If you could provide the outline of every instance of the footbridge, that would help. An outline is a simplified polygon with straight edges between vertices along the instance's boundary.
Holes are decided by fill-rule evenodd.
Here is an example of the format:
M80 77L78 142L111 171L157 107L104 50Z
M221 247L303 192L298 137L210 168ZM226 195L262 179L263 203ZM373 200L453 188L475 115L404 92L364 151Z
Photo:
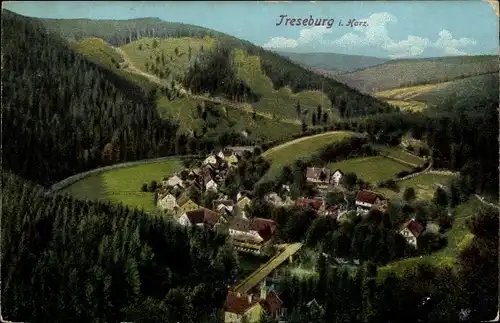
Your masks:
M288 259L291 263L293 260L293 256L296 252L300 250L303 245L302 243L294 243L289 245L280 253L273 257L266 263L247 277L234 288L234 291L238 293L246 293L261 282L268 276L278 267Z

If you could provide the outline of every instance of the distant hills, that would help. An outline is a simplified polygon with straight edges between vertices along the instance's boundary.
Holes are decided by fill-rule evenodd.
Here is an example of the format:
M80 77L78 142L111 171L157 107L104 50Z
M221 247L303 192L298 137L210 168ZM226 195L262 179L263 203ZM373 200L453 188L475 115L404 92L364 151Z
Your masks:
M297 63L311 68L321 73L327 74L341 74L382 64L388 62L389 59L368 56L352 55L333 53L304 53L282 52L277 52L281 55L284 56Z

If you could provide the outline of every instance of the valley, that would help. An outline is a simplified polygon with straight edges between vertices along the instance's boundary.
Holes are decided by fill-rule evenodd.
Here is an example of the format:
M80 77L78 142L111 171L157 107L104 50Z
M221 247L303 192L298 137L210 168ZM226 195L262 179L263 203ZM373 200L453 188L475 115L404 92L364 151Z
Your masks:
M117 19L99 19L79 11L76 5L64 4L71 10L36 18L2 9L2 269L2 321L57 322L109 322L257 323L302 322L306 323L399 321L412 317L419 321L486 321L495 317L498 291L498 56L469 55L403 59L363 56L361 49L349 55L323 51L332 35L315 27L293 31L256 24L230 29L220 20L220 30L189 24L198 13L210 27L207 4L197 4L181 14L175 5L161 2L131 6L125 3L94 3L89 12L98 7ZM383 29L363 23L364 28L334 42L355 41L372 45L365 37L381 37ZM449 35L453 41L426 42L427 49L436 51L466 40ZM248 16L275 17L248 4ZM173 22L149 17L144 8L163 17L179 16ZM405 44L384 37L387 51ZM235 4L227 3L223 19L236 21L226 12ZM254 43L247 40L264 35L273 36ZM267 50L280 42L289 48ZM129 13L120 17L118 5Z

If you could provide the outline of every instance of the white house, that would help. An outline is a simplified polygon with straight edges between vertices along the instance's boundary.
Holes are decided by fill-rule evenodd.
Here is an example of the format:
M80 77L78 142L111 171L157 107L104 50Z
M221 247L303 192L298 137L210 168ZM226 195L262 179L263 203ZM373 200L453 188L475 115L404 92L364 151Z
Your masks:
M217 183L212 179L210 179L205 185L205 189L208 190L210 190L217 191L218 187Z
M217 162L217 160L216 155L212 154L210 154L203 162L204 165L209 164L216 164Z
M331 185L332 184L338 185L342 179L344 174L340 170L336 169L331 176L330 181Z
M163 185L167 187L174 187L178 186L183 187L183 180L179 177L176 175L175 175L171 177L166 181L163 181Z
M165 210L174 210L177 205L175 196L171 194L168 194L158 200L157 204L160 209Z
M399 231L400 233L405 239L408 243L416 248L417 248L417 239L421 234L424 230L424 227L419 223L413 219L411 219L402 226Z
M229 229L229 233L232 238L236 240L252 242L253 243L260 243L269 240L274 232L276 228L276 223L272 220L259 218L255 218L251 220L241 217L235 217L230 223Z

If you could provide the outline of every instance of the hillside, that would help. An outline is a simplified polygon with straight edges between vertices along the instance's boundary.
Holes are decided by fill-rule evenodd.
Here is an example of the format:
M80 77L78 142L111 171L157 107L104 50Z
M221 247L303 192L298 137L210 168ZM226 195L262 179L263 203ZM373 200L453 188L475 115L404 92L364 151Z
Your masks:
M325 73L338 74L342 74L355 71L356 70L363 69L382 64L390 60L376 57L355 55L349 55L334 53L304 53L282 52L277 53L288 58L297 63Z
M325 102L324 106L332 109L332 114L348 117L392 111L392 107L385 103L364 95L336 81L308 70L275 53L267 51L246 41L212 30L196 26L184 24L165 22L158 19L146 18L142 19L122 20L94 20L78 19L72 20L50 19L39 19L52 33L57 33L68 39L77 41L89 37L100 38L116 47L121 46L126 51L131 48L126 45L135 41L155 37L163 39L180 38L184 37L201 39L212 38L216 39L218 43L234 52L240 48L247 56L255 56L259 58L257 67L271 80L273 88L277 90L289 85L292 93L310 90L323 90L331 103ZM295 116L296 105L299 98L293 98L293 104L288 105L287 101L277 100L268 100L273 106L266 108L274 114L274 109L280 109L280 117L287 118ZM179 59L172 57L171 71L178 71L185 66L185 58ZM146 57L130 52L131 59L137 60L141 69L140 59L143 60L144 68L147 59L157 60L151 53ZM183 46L189 47L184 45L179 45L179 51ZM167 55L166 62L171 58ZM155 62L148 62L149 66Z
M47 34L43 26L36 21L2 9L2 116L3 120L2 135L2 154L3 168L42 184L50 184L76 173L100 166L117 162L169 154L174 141L177 125L169 119L160 118L151 97L139 86L76 53L65 40L56 35Z
M498 56L458 56L456 57L448 57L417 59L396 60L357 71L340 75L334 77L338 80L361 91L370 93L397 88L427 84L431 84L449 81L467 77L480 75L498 72Z
M473 76L451 81L440 83L405 87L389 90L377 92L375 96L401 108L405 110L411 110L422 111L431 108L432 111L435 106L439 110L451 105L457 108L464 107L470 102L488 102L498 97L499 91L499 87L498 72L475 76Z

